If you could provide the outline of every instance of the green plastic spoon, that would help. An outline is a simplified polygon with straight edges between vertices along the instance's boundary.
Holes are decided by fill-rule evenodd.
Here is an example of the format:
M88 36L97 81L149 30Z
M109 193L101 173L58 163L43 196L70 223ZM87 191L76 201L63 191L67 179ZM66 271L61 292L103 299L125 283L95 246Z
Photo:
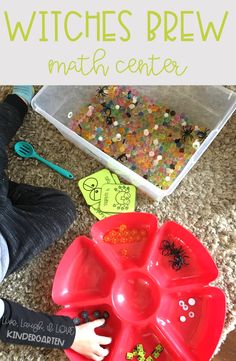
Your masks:
M38 160L43 163L57 172L61 175L68 179L74 179L74 177L71 173L64 169L50 162L38 155L31 144L27 142L23 141L19 141L14 145L14 149L17 154L24 158L34 158Z

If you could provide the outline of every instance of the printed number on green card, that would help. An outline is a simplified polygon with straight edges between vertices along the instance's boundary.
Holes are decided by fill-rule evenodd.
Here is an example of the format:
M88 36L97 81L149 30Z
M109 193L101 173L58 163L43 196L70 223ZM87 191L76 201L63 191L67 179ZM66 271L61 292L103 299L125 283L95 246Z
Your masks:
M136 196L136 188L131 185L125 185L121 184L117 185L113 184L104 184L101 191L100 210L104 212L110 212L110 213L114 212L118 213L127 212L131 212L135 210Z

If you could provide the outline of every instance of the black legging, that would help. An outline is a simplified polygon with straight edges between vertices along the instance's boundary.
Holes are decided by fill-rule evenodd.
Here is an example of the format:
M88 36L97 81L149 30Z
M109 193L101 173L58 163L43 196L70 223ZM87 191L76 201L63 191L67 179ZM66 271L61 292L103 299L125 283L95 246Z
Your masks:
M7 243L9 250L10 262L7 276L21 267L33 257L46 248L62 235L68 228L75 218L75 207L70 198L64 193L60 191L48 188L35 187L30 185L22 184L18 184L7 179L5 171L7 164L6 148L20 126L27 111L27 107L23 100L16 95L8 95L4 103L0 104L0 231Z

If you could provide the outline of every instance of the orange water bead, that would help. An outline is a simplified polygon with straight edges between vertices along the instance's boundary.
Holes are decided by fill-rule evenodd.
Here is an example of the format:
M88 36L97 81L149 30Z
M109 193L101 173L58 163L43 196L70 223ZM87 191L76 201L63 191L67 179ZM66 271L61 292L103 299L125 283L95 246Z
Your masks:
M112 143L111 139L106 139L105 142L106 145L111 145Z
M140 231L140 235L144 237L148 236L147 235L147 230L145 229L141 229Z
M137 136L131 135L133 134L128 134L126 137L127 143L132 146L136 145L137 143Z
M121 127L117 129L117 133L121 133L119 134L123 135L125 134L125 128Z
M122 249L120 252L122 256L123 256L127 257L128 255L128 250L126 249Z
M108 91L108 96L112 99L114 99L117 95L117 87L115 86L111 86L109 87L107 93Z
M110 148L108 147L104 147L103 150L105 153L109 154L110 152Z
M154 104L151 106L152 111L155 112L159 111L160 109L160 107L158 105Z
M115 230L111 230L109 233L110 237L113 237L117 235L117 231Z
M89 131L84 131L83 133L83 137L87 139L93 139L91 138L92 134L90 131Z
M103 241L109 243L111 243L112 239L109 235L105 235L103 238Z
M127 226L124 224L123 224L119 226L119 231L123 232L123 231L127 230Z

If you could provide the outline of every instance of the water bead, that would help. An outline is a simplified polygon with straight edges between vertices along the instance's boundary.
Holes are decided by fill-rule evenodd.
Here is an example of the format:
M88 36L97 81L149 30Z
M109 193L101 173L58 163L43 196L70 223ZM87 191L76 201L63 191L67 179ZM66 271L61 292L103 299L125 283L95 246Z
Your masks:
M163 159L162 155L158 155L157 158L157 160L162 160Z
M116 104L115 109L119 110L120 109L120 105Z
M164 116L166 118L170 117L169 116L169 113L165 113Z
M149 131L150 130L146 129L143 131L144 136L148 136L149 135Z
M150 151L149 154L150 157L154 157L155 153L154 151Z
M200 147L201 143L197 140L195 140L192 145L192 147L196 150Z

